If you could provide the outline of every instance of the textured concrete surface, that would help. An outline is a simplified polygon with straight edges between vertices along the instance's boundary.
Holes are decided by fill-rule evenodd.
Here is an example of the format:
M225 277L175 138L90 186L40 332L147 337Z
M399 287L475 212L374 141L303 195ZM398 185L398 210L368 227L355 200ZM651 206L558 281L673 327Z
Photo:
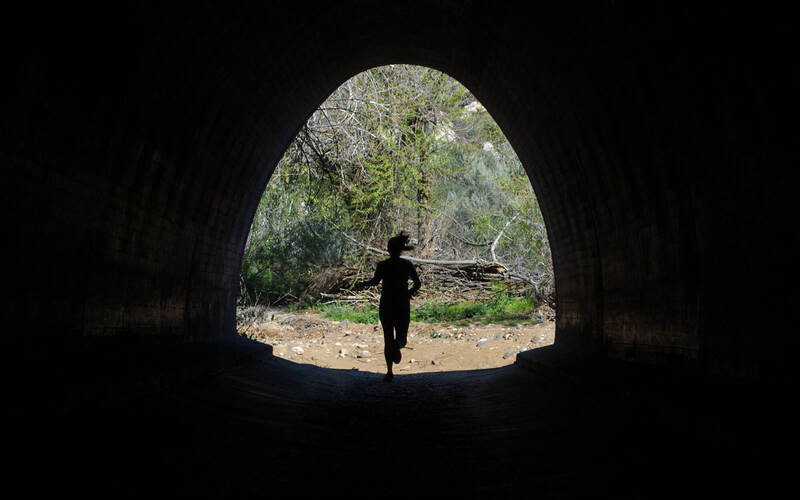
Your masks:
M324 491L330 483L315 480L358 459L369 473L347 479L376 487L385 461L412 481L456 474L460 482L439 482L438 492L484 493L493 488L511 496L524 489L569 493L594 486L601 492L647 484L656 493L701 477L704 485L735 490L751 468L774 468L772 458L792 431L786 412L774 408L794 392L771 390L758 400L703 395L699 381L685 387L695 400L676 413L640 388L638 376L621 376L612 384L629 400L588 385L574 393L567 382L548 383L514 367L486 374L419 375L387 388L360 374L327 372L271 360L212 379L200 379L252 354L251 346L235 346L234 312L241 255L254 210L275 165L303 121L339 83L372 66L400 62L426 65L447 72L471 89L501 126L525 166L540 202L553 252L557 294L555 358L519 360L528 366L594 366L600 379L615 372L598 361L610 357L710 376L779 384L796 379L796 302L797 70L795 17L772 6L683 6L670 3L564 1L517 3L428 1L377 4L346 2L153 3L6 7L1 42L4 70L0 93L0 225L3 235L2 375L13 424L4 429L29 441L14 454L29 488L62 485L146 491L222 492L228 489L252 492L277 481ZM388 454L374 436L386 427L398 455ZM414 462L422 467L417 476L406 473Z
M786 403L740 387L702 386L664 373L623 365L574 371L570 377L551 369L525 370L515 365L487 370L400 375L389 385L378 374L326 369L267 356L250 363L159 396L63 414L38 415L32 432L15 434L22 444L19 451L6 439L11 484L24 483L26 493L100 493L113 498L128 496L234 497L317 496L424 498L668 498L703 495L714 498L753 492L768 497L789 482L780 474L792 465L774 453L790 443L790 435L775 431L793 418Z
M787 277L794 274L791 214L796 159L792 106L796 85L790 18L775 10L695 6L691 9L639 2L534 2L525 9L488 2L408 2L392 4L326 3L310 7L298 2L116 6L113 11L69 5L47 11L8 9L3 48L7 67L0 132L3 169L4 260L11 297L0 305L6 322L2 342L21 355L40 356L49 344L110 344L109 339L135 337L144 342L208 342L232 335L240 258L254 209L275 164L301 123L336 86L366 67L396 62L422 64L443 70L470 88L500 124L529 172L547 223L555 263L559 341L603 345L611 356L695 368L726 376L782 378L792 371L786 355L798 342L781 324L791 302ZM742 320L740 313L749 288L741 280L754 278L762 312L758 328Z

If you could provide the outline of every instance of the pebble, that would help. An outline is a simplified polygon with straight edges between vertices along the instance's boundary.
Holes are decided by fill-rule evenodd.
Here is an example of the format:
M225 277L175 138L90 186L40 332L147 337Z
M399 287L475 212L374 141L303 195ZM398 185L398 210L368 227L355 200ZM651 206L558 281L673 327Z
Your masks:
M515 351L509 351L503 355L503 359L509 359L517 355Z
M297 354L301 355L304 353L304 349L303 348L299 346L296 346L292 348L292 351Z
M366 350L361 350L357 355L358 358L367 358L371 356L371 354L370 352Z
M486 342L489 340L486 338L482 338L480 339L479 339L476 345L477 348L479 348L486 344Z

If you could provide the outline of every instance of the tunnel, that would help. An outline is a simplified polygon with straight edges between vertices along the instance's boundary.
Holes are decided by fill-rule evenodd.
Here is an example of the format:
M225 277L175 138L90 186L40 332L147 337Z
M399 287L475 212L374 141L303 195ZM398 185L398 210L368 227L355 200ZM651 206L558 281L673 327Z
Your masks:
M380 491L384 470L397 490L463 459L458 486L434 482L429 492L457 491L473 496L579 497L599 490L611 497L663 491L659 485L702 481L710 491L737 486L726 475L743 464L733 457L771 457L769 444L788 436L789 413L782 410L795 377L797 246L794 242L797 174L795 34L787 13L760 4L743 7L614 1L517 3L429 1L371 3L346 0L326 3L280 2L133 4L10 9L3 37L2 193L6 298L2 306L9 430L20 439L20 470L35 479L33 443L62 466L61 488L82 488L84 472L117 493L167 484L168 491L265 492L274 484L314 489L301 466L348 476L345 464L366 449L386 460L367 465L361 494ZM332 373L271 358L268 346L251 343L235 334L237 280L251 219L273 169L303 122L338 85L367 68L394 63L424 65L460 80L491 111L527 170L547 225L556 279L556 342L549 348L522 353L509 370L411 378L393 395L355 373ZM409 417L383 445L374 443L384 428L367 415L390 419L394 409ZM695 450L703 448L722 472L715 472ZM371 438L354 430L358 424L374 433ZM73 462L81 448L95 453ZM247 470L246 479L233 480L235 470ZM533 441L534 430L550 437ZM333 426L347 431L332 438Z

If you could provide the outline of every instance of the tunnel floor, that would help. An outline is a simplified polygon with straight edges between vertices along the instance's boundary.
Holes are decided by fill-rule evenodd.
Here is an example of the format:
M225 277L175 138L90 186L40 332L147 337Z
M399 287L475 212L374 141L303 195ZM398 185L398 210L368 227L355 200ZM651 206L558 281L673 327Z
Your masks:
M753 477L754 443L747 437L731 435L731 428L715 414L728 411L717 405L698 410L696 398L666 396L638 374L576 378L548 369L530 371L516 365L486 370L397 375L393 383L384 383L380 374L320 368L265 355L249 363L170 392L50 421L38 433L45 444L31 448L30 487L83 491L95 490L113 497L165 493L181 496L266 497L278 490L299 495L500 498L524 495L533 498L639 498L668 497L703 488L711 493L744 487L724 479L741 472Z

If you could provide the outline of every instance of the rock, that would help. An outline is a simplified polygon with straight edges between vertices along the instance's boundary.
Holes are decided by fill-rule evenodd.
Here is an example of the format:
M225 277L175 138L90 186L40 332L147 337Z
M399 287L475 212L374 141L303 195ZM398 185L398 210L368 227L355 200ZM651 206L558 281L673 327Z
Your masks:
M304 353L304 349L303 348L299 346L296 346L292 348L292 350L293 352L299 355L301 355Z
M357 355L358 358L367 358L371 356L371 354L370 352L366 350L363 350L357 353Z
M495 340L501 340L503 338L503 334L501 333L499 333L495 335Z
M436 364L435 360L431 360L431 365L436 365Z
M476 345L477 348L479 348L485 345L488 341L488 339L486 338L482 338L480 339L479 339Z
M344 357L346 356L348 352L347 349L341 348L343 349L339 349L338 356L339 357Z
M516 351L509 351L503 355L503 359L509 359L516 356Z

